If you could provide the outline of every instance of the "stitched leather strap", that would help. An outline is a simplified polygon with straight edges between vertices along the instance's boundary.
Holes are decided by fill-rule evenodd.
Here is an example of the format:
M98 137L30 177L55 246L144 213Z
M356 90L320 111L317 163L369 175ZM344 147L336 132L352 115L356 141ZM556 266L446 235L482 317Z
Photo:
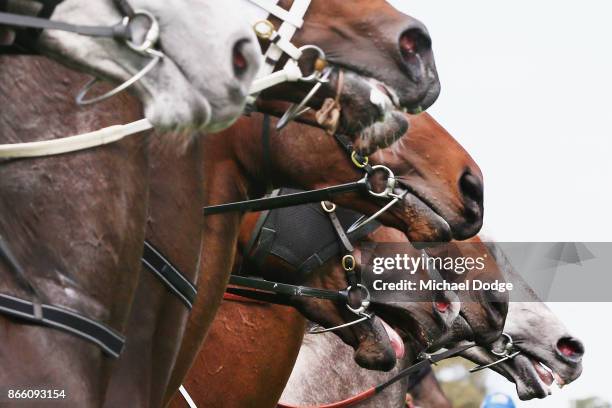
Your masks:
M224 213L234 211L258 211L298 205L315 202L324 201L331 201L335 195L352 192L368 193L369 188L369 183L365 178L358 181L330 187L304 192L293 193L275 197L270 197L204 207L204 215L210 215Z
M35 324L51 327L64 330L78 336L99 346L106 353L112 357L117 358L121 352L125 341L123 337L108 326L90 319L66 308L44 304L36 305L32 302L9 295L5 294L0 294L0 312L16 317L27 320Z
M145 241L142 263L161 280L164 285L184 303L187 308L191 309L197 296L197 288L186 278L149 242Z

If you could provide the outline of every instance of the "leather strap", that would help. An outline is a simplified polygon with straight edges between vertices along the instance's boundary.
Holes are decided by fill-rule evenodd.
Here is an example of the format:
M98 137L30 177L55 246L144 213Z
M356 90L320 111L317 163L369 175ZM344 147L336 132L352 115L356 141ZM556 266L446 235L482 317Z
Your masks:
M152 124L146 119L142 119L137 121L123 125L116 125L88 133L56 139L33 142L8 144L0 144L0 158L24 158L41 157L72 152L83 150L115 142L120 140L127 136L147 130L152 129Z
M16 28L31 28L43 30L58 30L71 32L86 36L97 37L102 37L113 38L119 40L128 40L132 37L128 26L120 22L112 26L91 26L79 25L50 20L45 18L36 17L0 12L0 24Z
M367 193L369 190L369 184L366 178L354 182L303 192L293 193L275 197L269 197L217 205L204 207L203 211L205 215L210 215L224 213L234 211L259 211L323 201L331 201L335 195L352 192Z
M183 302L188 309L191 309L197 296L197 288L186 278L149 242L145 241L142 263L161 280L164 285Z
M0 312L15 317L27 320L35 324L56 328L69 332L97 345L106 353L110 356L116 358L120 355L122 349L125 341L124 337L116 332L108 326L90 319L66 308L44 304L37 305L32 302L9 295L5 294L0 294Z
M258 278L232 275L229 282L232 285L240 286L247 289L228 287L226 292L245 297L258 300L262 300L261 295L300 296L311 297L321 299L344 302L348 299L346 291L335 291L288 284L273 282ZM269 303L276 303L273 296L271 296L272 301Z

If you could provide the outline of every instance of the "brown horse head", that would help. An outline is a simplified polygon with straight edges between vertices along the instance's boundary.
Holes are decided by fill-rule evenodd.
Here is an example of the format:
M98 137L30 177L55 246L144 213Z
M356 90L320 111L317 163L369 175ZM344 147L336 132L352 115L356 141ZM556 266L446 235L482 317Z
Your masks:
M385 135L394 139L402 135L407 124L399 111L418 112L427 108L438 98L440 86L433 56L430 37L424 25L412 17L400 12L384 0L366 1L318 0L312 2L304 18L304 26L296 32L292 40L297 46L316 45L325 52L327 61L334 71L329 80L312 100L311 107L319 110L325 98L335 98L339 93L341 107L340 128L343 133L358 134L375 123L392 122L395 133ZM264 98L296 102L302 99L313 85L298 82L277 86L263 93ZM311 74L315 65L316 53L306 53L300 62L300 66L305 74ZM364 136L382 143L382 134L371 129ZM289 9L293 0L280 1L281 8ZM372 103L372 91L378 95L379 103ZM340 79L340 70L344 73L344 80Z
M379 220L385 225L402 230L411 242L436 242L467 238L476 234L482 226L483 208L483 181L480 169L470 156L449 133L427 114L410 116L412 126L400 139L389 147L381 150L370 157L370 164L382 164L390 168L409 192L401 202L382 215ZM261 138L253 138L251 133L237 127L233 133L241 133L236 147L251 174L265 176L261 169L266 169L271 183L280 186L294 186L300 188L313 188L324 187L356 181L365 174L352 164L345 151L340 148L334 139L317 129L296 125L292 125L270 137L269 161L264 162L254 157L250 150L263 157ZM387 201L348 193L335 199L336 204L369 215L379 210ZM375 188L380 189L385 180L372 179Z
M440 86L433 56L431 39L425 25L413 17L402 13L392 6L385 0L367 0L348 2L340 0L319 0L312 3L305 20L304 29L297 32L295 40L300 44L318 44L323 48L330 63L344 69L378 81L383 91L390 94L391 98L398 106L409 110L426 109L438 98Z

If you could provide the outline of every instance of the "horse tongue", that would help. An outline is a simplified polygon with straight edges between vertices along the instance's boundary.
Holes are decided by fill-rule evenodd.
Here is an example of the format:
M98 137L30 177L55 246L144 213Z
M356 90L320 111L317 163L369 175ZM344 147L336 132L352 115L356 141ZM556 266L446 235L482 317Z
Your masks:
M382 319L380 319L387 334L391 343L392 347L395 352L397 359L402 359L405 354L405 350L404 343L398 333Z

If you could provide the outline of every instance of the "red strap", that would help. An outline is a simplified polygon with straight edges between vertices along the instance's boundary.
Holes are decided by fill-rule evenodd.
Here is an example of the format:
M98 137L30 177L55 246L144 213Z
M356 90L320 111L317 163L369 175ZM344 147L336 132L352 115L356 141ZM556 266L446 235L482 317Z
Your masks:
M245 303L249 303L264 304L268 305L269 303L257 300L244 297L230 293L224 293L223 299L225 300L238 302Z
M371 389L352 397L338 402L322 405L306 407L302 407L278 403L276 408L341 408L348 407L356 403L364 401L372 397L376 394L376 388L371 388Z

